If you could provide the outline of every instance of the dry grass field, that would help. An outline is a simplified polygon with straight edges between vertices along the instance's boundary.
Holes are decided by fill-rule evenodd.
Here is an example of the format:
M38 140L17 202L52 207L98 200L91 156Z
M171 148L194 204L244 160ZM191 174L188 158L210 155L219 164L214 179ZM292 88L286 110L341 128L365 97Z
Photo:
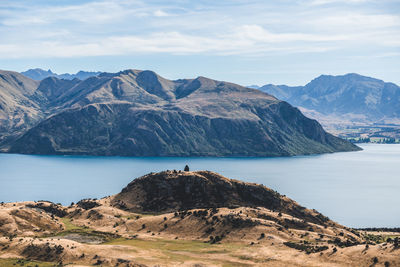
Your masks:
M98 200L84 200L67 207L48 202L26 202L0 204L0 266L144 266L400 266L399 233L372 232L358 231L345 227L326 218L315 211L306 209L284 196L276 194L283 206L272 209L261 206L246 206L181 209L174 211L134 211L115 206L132 190L137 192L146 187L140 186L139 180L123 190L124 194L120 194ZM165 181L180 178L177 176L204 176L209 183L228 183L234 189L236 181L221 177L211 172L213 182L207 173L195 172L178 173L164 172ZM249 184L245 186L259 186Z

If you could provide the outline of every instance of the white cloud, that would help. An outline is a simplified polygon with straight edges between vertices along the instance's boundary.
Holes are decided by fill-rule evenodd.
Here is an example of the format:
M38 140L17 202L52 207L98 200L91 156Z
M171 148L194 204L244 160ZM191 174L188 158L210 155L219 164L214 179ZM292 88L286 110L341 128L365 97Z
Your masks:
M310 5L318 5L335 4L341 4L345 3L349 4L356 4L368 2L371 2L371 0L312 0L311 2L310 0Z
M209 53L219 55L230 55L234 54L249 55L253 55L268 52L293 53L298 52L323 52L335 48L331 46L327 46L304 44L292 45L291 41L305 41L308 43L316 40L320 41L333 40L335 37L321 37L309 35L293 34L274 34L256 25L245 25L234 30L233 32L218 36L200 36L185 34L178 32L161 32L138 36L132 35L108 37L81 43L45 42L40 42L32 43L28 46L18 44L12 45L7 45L0 49L0 58L29 57L70 57L91 56L120 55L144 53L159 53L190 54Z
M364 14L356 12L346 12L344 13L334 14L326 16L317 17L308 22L309 25L314 25L319 28L323 29L339 31L343 32L365 30L371 30L394 27L400 27L400 16L396 15L382 14Z
M269 31L258 25L244 25L238 29L237 35L244 39L263 42L272 43L283 43L299 41L310 42L316 42L339 41L346 40L350 38L349 36L339 34L339 35L310 34L302 33L273 33Z
M153 16L160 17L164 17L169 16L169 14L159 9L160 10L156 10L153 14L155 15Z
M126 4L124 0L119 2L113 1L95 1L93 2L73 5L61 6L36 6L34 4L9 10L6 15L9 18L2 19L2 24L9 26L14 26L23 25L30 26L31 23L46 24L50 25L62 21L71 21L92 24L107 23L111 22L134 15L143 15L145 9L140 1L131 1Z
M128 55L144 53L155 53L264 56L279 53L318 53L335 50L347 50L366 46L383 49L400 46L400 19L399 14L359 9L347 9L342 7L344 0L319 0L307 1L308 5L301 1L287 5L261 1L255 1L250 3L238 1L229 1L213 5L200 1L188 7L186 2L172 1L166 6L150 1L117 1L105 0L65 6L47 5L27 6L14 4L11 0L1 3L0 18L0 58L49 57L72 57L114 55ZM345 0L355 4L363 2L367 6L368 0ZM326 10L320 6L327 4L333 5L334 9ZM153 17L163 17L161 22Z

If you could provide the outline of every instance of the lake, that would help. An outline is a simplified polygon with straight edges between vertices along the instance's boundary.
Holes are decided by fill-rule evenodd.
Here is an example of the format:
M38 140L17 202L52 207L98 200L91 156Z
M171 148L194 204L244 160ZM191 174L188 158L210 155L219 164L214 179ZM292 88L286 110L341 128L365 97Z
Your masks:
M227 177L262 184L288 196L307 208L313 208L341 224L351 227L400 227L400 145L380 144L362 144L363 151L306 156L271 158L133 158L111 157L69 156L47 156L0 154L0 201L9 202L31 200L48 200L66 205L84 198L99 198L117 193L133 179L147 173L170 169L182 169L187 163L192 170L209 170L218 172Z

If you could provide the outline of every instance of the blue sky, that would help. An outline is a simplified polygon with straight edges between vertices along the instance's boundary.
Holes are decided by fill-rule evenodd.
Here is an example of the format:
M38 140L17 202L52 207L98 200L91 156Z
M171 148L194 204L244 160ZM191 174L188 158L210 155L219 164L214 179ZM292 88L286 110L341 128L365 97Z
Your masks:
M20 71L37 67L61 73L82 70L96 70L113 72L130 68L154 70L164 77L172 79L202 76L234 82L244 85L273 83L278 84L302 85L321 74L341 74L354 72L400 84L400 0L301 0L263 1L250 0L214 1L205 0L189 1L181 0L165 1L145 0L119 1L37 0L33 1L15 0L1 0L0 5L0 69Z

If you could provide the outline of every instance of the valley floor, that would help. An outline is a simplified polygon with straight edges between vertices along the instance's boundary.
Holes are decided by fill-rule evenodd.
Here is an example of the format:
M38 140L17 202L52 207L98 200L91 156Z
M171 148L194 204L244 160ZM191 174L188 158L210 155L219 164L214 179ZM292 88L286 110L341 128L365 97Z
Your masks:
M368 143L391 144L400 143L400 125L398 124L359 124L353 123L355 124L329 125L324 125L324 128L329 132L339 137L350 141L354 143Z

